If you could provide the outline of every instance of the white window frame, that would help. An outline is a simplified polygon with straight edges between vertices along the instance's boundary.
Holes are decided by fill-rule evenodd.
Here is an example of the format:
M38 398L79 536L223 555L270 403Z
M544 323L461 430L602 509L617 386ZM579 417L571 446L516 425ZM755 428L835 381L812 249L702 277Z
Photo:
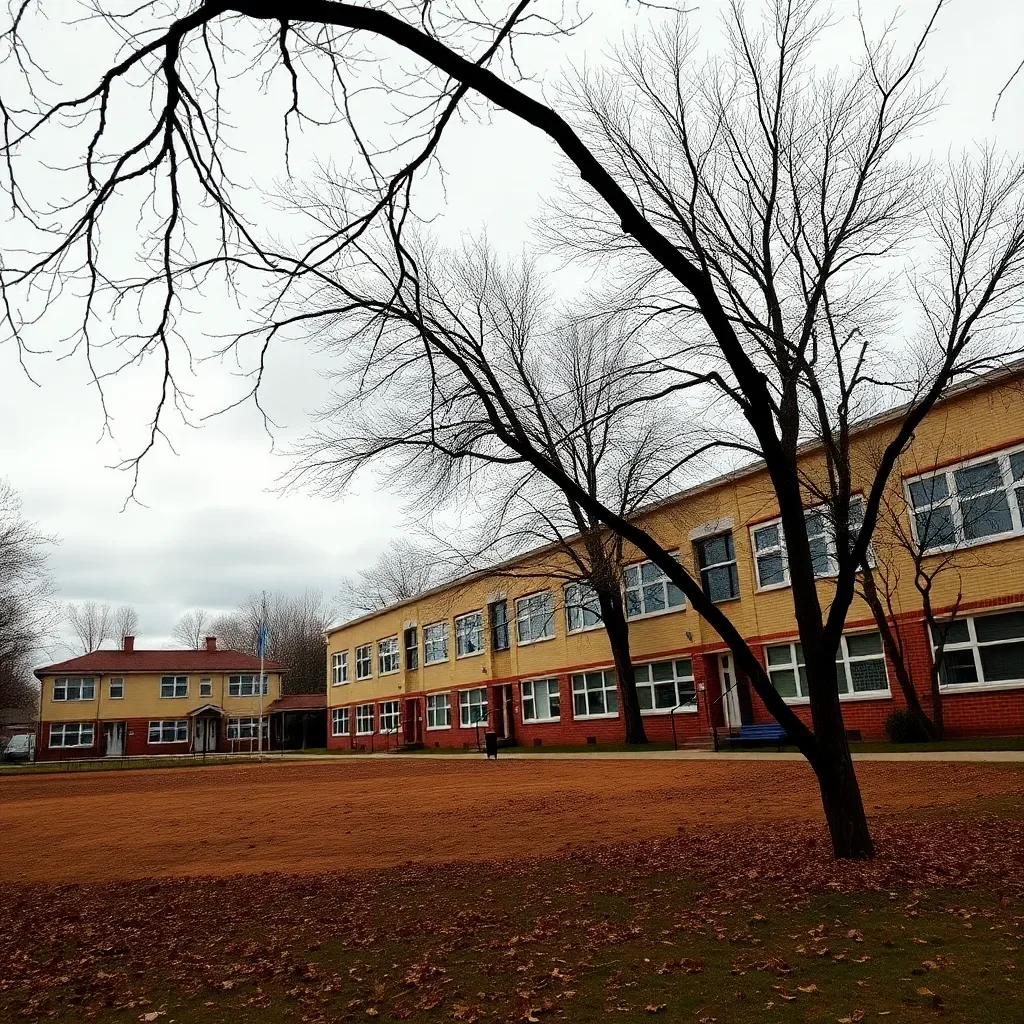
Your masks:
M260 678L258 673L242 673L229 676L229 684L228 697L245 697L260 696ZM269 681L266 673L262 678L262 695L269 695Z
M378 676L394 675L400 671L400 650L397 634L377 641Z
M416 625L404 627L402 634L405 657L405 666L407 671L417 670L419 663L419 633Z
M555 637L555 627L553 601L551 590L547 589L521 596L515 600L515 617L517 646L525 646L550 640ZM532 629L534 619L538 617L532 612L531 603L545 598L547 602L547 610L544 621L545 627L551 631L534 636ZM523 639L523 623L529 623L529 635L527 639ZM520 610L525 608L525 613Z
M53 702L76 702L91 701L95 699L95 677L86 677L67 676L55 678L53 684ZM72 687L78 696L67 696Z
M649 558L624 565L622 579L622 591L626 618L631 621L684 611L687 607L685 595ZM660 583L663 607L647 611L645 589L653 587ZM647 564L653 566L660 573L660 579L652 579L645 582L643 578L644 568ZM630 610L630 594L636 594L639 602L640 611L631 615ZM678 593L680 600L675 604L669 604L670 588ZM677 562L681 562L679 549L668 553ZM637 582L630 584L629 575L635 571Z
M227 718L225 735L227 740L236 742L247 741L259 741L259 736L255 723L261 723L264 740L269 743L269 716L257 716L234 716Z
M981 641L977 639L976 620L1024 610L1019 607L1006 607L981 615L965 616L957 620L967 623L969 639L958 642L947 640L943 646L945 658L952 652L972 651L977 679L968 683L947 683L940 681L940 692L946 694L994 692L1005 689L1019 689L1024 687L1024 675L1019 679L995 680L987 683L984 678L984 668L981 656L983 648L995 647L1024 642L1024 636L999 640ZM932 655L934 660L937 645L934 642L934 637L930 637Z
M449 692L442 693L428 694L426 698L427 731L436 731L451 729L451 701ZM439 716L442 724L437 724ZM435 724L431 724L432 716Z
M189 677L178 675L166 675L161 677L160 688L160 699L180 699L187 698L189 694ZM165 694L164 690L169 685L171 692Z
M560 716L561 698L559 680L553 676L520 682L521 700L521 719L524 724L543 724L560 722ZM542 685L545 689L544 701L548 711L548 716L541 716L537 714L538 706L540 702L536 688ZM550 700L552 688L557 697L559 706L558 714L550 715ZM527 711L528 704L533 708L533 714L528 716Z
M674 711L678 713L696 713L698 709L697 705L696 688L691 657L685 656L679 658L658 660L634 665L634 676L639 676L642 670L646 675L646 679L636 678L636 685L638 696L642 689L650 689L650 708L641 708L641 715L647 716L669 715ZM660 686L672 683L675 697L675 702L672 707L656 707L655 686ZM654 665L669 665L672 672L672 679L654 680ZM680 684L688 684L685 693L693 692L693 696L684 703L681 699ZM688 670L682 670L682 665L688 665Z
M700 537L694 541L696 567L701 587L708 599L715 603L725 603L741 599L741 592L738 568L738 554L734 531L730 529ZM715 598L711 596L710 586L706 586L705 573L729 567L733 567L736 585L735 592L726 597ZM705 565L701 565L700 554L702 546L723 538L728 538L733 550L732 557Z
M92 748L95 744L95 722L62 722L60 723L49 723L48 746L52 749ZM64 740L73 727L78 741L74 743L65 743ZM87 732L89 738L88 742L83 742L83 735ZM54 739L59 735L61 742L55 744Z
M205 677L200 679L199 688L199 697L212 697L213 693L213 681L211 677Z
M346 685L349 681L348 672L348 650L332 653L331 659L332 663L332 686Z
M149 720L147 728L147 744L152 745L178 745L189 742L189 719L171 719ZM169 731L174 731L171 739L164 738ZM178 738L183 726L184 738ZM156 731L158 739L152 738Z
M1017 491L1024 491L1024 478L1014 480L1011 468L1011 457L1024 453L1024 445L1015 445L989 453L968 458L941 468L905 478L904 491L913 539L920 548L921 542L917 525L917 513L927 512L938 506L949 504L956 538L953 544L932 546L924 550L928 554L937 554L996 542L1024 535L1024 515L1017 500ZM997 463L1011 518L1011 530L978 538L967 539L963 533L963 515L960 496L957 489L955 475L958 471L993 461ZM945 477L948 497L914 508L910 485L931 480L941 476ZM982 496L968 495L966 500ZM997 489L993 489L983 494L996 493Z
M499 598L487 604L488 620L488 629L492 651L506 651L511 649L512 626L508 612L508 598ZM499 622L497 616L497 610L500 606L505 619ZM504 639L504 643L499 643L499 632Z
M563 601L567 634L575 634L602 628L603 624L598 596L592 585L584 581L572 581L563 584ZM578 624L573 625L574 612L578 615ZM588 615L593 617L593 621L587 624Z
M373 644L356 645L355 652L356 680L365 680L373 677Z
M444 663L448 661L448 640L449 632L447 620L427 624L423 628L423 660L424 666ZM436 652L439 648L444 651L442 656L437 656Z
M373 735L374 731L375 721L376 705L372 703L356 705L356 736L363 736ZM369 724L369 728L364 728L368 718Z
M459 690L459 716L460 728L467 729L475 729L478 724L486 728L489 722L489 704L486 686ZM473 707L478 709L483 708L483 717L474 722L469 713ZM473 695L483 693L483 700L473 699Z
M751 553L754 564L756 591L763 592L786 588L791 585L787 548L780 516L776 518L751 525L749 529ZM827 512L827 506L821 505L804 509L805 521L808 516L819 515L825 528L822 534L808 534L809 540L813 537L824 537L826 547L827 571L815 572L816 579L834 578L838 573L835 530L830 528ZM763 583L761 579L761 570L757 555L779 553L783 562L783 580L775 583ZM757 541L757 533L772 527L778 530L778 543L770 547L758 548ZM851 516L851 526L862 521L864 495L856 494L850 498L850 511L859 506L862 516L856 520ZM873 559L869 550L869 559L873 564Z
M331 720L332 728L332 737L346 737L350 735L350 710L348 706L332 708L332 716Z
M113 700L120 700L124 699L124 677L111 677L108 682L108 699ZM115 685L120 692L115 694Z
M878 630L867 629L844 633L841 638L837 668L840 687L839 701L880 700L891 699L892 694L887 661ZM794 671L798 692L797 696L784 696L783 700L789 704L809 704L809 696L803 692L804 684L800 671L804 666L804 661L798 659L796 648L800 643L795 640L789 643L767 644L764 648L766 670L770 678L773 671ZM887 684L883 690L854 691L851 663L881 660ZM879 635L880 652L866 655L850 656L847 638L872 634ZM768 649L789 647L790 662L771 665L768 660ZM845 690L842 685L845 679Z
M485 654L484 623L484 617L481 609L457 616L454 621L455 635L456 659L460 659L479 656ZM472 646L467 650L461 652L460 648L466 640L470 641ZM476 620L475 628L467 629L463 627L472 620Z
M618 688L614 671L610 669L594 669L579 673L573 673L570 678L570 694L572 702L572 714L574 720L618 719L619 715ZM577 713L576 704L576 696L581 693L585 695L592 692L602 692L602 702L607 710L609 692L614 696L616 706L614 711ZM600 674L602 678L602 686L599 691L587 690L586 685L586 676ZM583 681L583 687L576 686L578 679ZM589 698L586 702L589 707Z
M378 734L392 736L397 734L401 728L400 705L399 700L380 701L378 708L378 724L377 728Z

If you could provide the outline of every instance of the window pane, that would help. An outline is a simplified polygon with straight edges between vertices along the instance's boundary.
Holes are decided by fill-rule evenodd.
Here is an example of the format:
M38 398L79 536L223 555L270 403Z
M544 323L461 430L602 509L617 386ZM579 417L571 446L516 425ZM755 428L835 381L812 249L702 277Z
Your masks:
M829 555L829 545L827 537L816 537L809 539L810 552L813 570L816 576L828 575L832 570Z
M774 646L767 648L767 658L769 666L780 665L789 665L792 661L792 654L790 646L788 645Z
M649 684L639 686L637 690L638 702L641 710L652 710L652 688Z
M785 563L781 553L757 556L758 575L761 586L769 586L785 582Z
M625 609L627 617L634 617L641 614L641 606L639 594L636 590L627 590L625 597Z
M983 675L986 682L1014 680L1024 680L1024 642L1012 643L980 648Z
M777 548L780 543L780 533L778 525L772 525L757 529L754 533L755 548L759 551L763 551L767 549Z
M880 658L872 660L851 662L849 668L854 692L862 692L887 689L888 684L885 669L884 660Z
M701 556L701 565L705 566L727 561L731 558L732 538L731 534L724 534L702 542L699 549Z
M723 601L736 597L738 593L738 583L735 564L716 568L705 570L704 575L708 595L713 602Z
M880 654L882 650L881 636L878 632L846 636L847 646L850 657L858 657L873 654Z
M962 619L949 623L937 623L932 629L932 642L937 646L943 643L943 635L945 635L945 644L969 643L970 638L967 620Z
M1018 452L1011 455L1009 459L1012 479L1015 481L1024 480L1024 452Z
M688 658L676 661L676 672L678 676L686 678L692 676L692 661Z
M922 548L926 549L951 545L955 543L955 531L951 509L947 506L939 506L925 512L915 513L917 534Z
M820 512L807 512L805 515L805 526L808 537L815 537L825 534L825 529L824 518Z
M1024 638L1024 611L1016 611L997 615L975 618L975 631L979 643L1010 639Z
M997 459L968 467L955 471L954 476L957 492L961 497L979 494L1003 486L1001 473Z
M625 568L623 576L626 587L637 587L639 580L639 570L637 566L633 565Z
M674 678L674 668L672 662L658 662L651 666L653 675L653 679L657 682L663 682Z
M681 589L674 584L669 583L666 586L669 607L678 607L684 604L685 597Z
M583 716L587 714L587 702L585 693L578 692L574 692L573 700L574 702L574 715L578 717Z
M602 714L604 711L603 691L588 691L587 714Z
M947 685L968 684L977 682L977 672L974 657L972 650L944 650L940 672L940 679L943 684Z
M946 499L949 494L947 478L943 473L932 478L914 482L909 485L910 494L913 507L918 508Z
M608 691L605 696L606 710L609 713L617 713L617 692L614 688L614 684L610 684L613 688Z
M960 502L964 535L968 540L995 535L1013 530L1012 520L1007 496L1004 490Z
M657 583L643 587L643 600L646 612L659 611L665 609L664 589L661 583Z
M655 702L655 707L661 709L669 709L674 707L677 703L676 694L676 690L674 682L658 683L654 686Z
M775 670L770 673L770 679L777 692L784 697L793 697L797 696L797 692L795 676L793 670Z
M659 581L663 578L663 574L660 568L651 562L645 562L640 566L641 580L645 583Z

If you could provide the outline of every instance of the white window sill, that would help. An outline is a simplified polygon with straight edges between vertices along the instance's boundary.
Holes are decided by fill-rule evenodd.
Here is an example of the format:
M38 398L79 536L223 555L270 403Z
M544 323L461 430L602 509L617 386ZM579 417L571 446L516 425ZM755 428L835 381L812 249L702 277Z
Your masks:
M432 726L428 725L425 730L429 732L446 731L450 731L452 725L448 724L449 725L436 725Z
M618 712L606 713L587 715L574 715L573 718L576 721L581 721L607 719L617 719L619 716Z
M339 682L332 682L332 686L336 687L339 686L348 685L350 680L343 680Z
M177 695L169 696L161 695L161 699L172 700L176 700L187 699L188 695L186 694L184 695Z
M375 734L371 731L369 732L357 732L356 735L358 737L363 737L372 736Z
M688 703L675 709L660 709L641 710L641 716L646 717L668 716L672 714L674 710L676 714L688 714L695 713L699 710L695 703L692 704Z
M674 613L686 611L686 603L681 605L664 609L658 611L646 612L631 616L626 613L626 618L628 622L633 622L645 619L655 618Z
M554 633L550 636L540 637L528 640L517 639L517 646L520 647L528 646L552 640L555 638Z
M378 673L378 678L381 678L389 676L397 675L401 672L399 669L395 669L384 672L384 671Z
M573 629L566 629L566 635L576 635L602 629L604 626L604 622L599 622L593 625L580 627Z
M850 694L846 693L841 693L839 697L840 703L879 700L892 700L892 693L891 689L873 691ZM796 698L783 698L787 705L809 705L810 701L809 697Z
M53 698L53 703L87 703L95 701L96 697L90 697L86 698Z
M968 540L955 544L929 548L922 553L922 557L928 557L952 553L1007 540L1015 539L1024 536L1024 532L1014 530L994 535Z
M122 695L121 697L110 696L109 695L108 700L120 700L124 699ZM208 696L210 695L205 695Z
M554 724L558 724L561 720L560 717L546 718L534 718L528 719L524 717L522 721L524 725Z
M350 734L346 733L332 733L332 738L348 738Z
M456 654L456 660L463 660L475 657L481 656L485 653L483 649L471 652L463 654Z
M436 665L440 665L447 664L449 659L446 657L442 659L424 660L424 667L432 667Z
M1011 680L989 683L952 684L940 684L940 693L947 696L963 693L977 694L982 693L1019 690L1024 688L1024 681L1015 681Z
M371 675L361 676L356 676L356 681L367 681L373 678L372 673Z

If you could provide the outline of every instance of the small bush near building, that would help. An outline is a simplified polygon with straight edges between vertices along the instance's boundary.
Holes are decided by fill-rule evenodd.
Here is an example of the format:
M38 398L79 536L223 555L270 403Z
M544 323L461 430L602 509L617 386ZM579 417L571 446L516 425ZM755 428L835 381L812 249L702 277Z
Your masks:
M900 744L925 742L929 738L919 720L906 709L896 709L887 716L884 725L885 734L891 742Z

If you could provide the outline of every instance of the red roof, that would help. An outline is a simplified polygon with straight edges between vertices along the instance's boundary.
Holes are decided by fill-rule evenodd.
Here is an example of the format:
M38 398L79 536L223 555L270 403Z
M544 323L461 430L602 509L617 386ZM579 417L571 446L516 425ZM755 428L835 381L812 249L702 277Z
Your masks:
M284 695L272 703L267 710L271 712L298 710L314 710L325 709L327 705L327 693L317 693L315 694L296 694Z
M116 674L137 673L213 673L237 671L241 672L260 671L260 658L230 650L138 650L127 651L119 650L98 650L88 654L40 668L35 671L36 676L70 673ZM266 671L283 671L283 666L275 661L265 660L263 666Z

